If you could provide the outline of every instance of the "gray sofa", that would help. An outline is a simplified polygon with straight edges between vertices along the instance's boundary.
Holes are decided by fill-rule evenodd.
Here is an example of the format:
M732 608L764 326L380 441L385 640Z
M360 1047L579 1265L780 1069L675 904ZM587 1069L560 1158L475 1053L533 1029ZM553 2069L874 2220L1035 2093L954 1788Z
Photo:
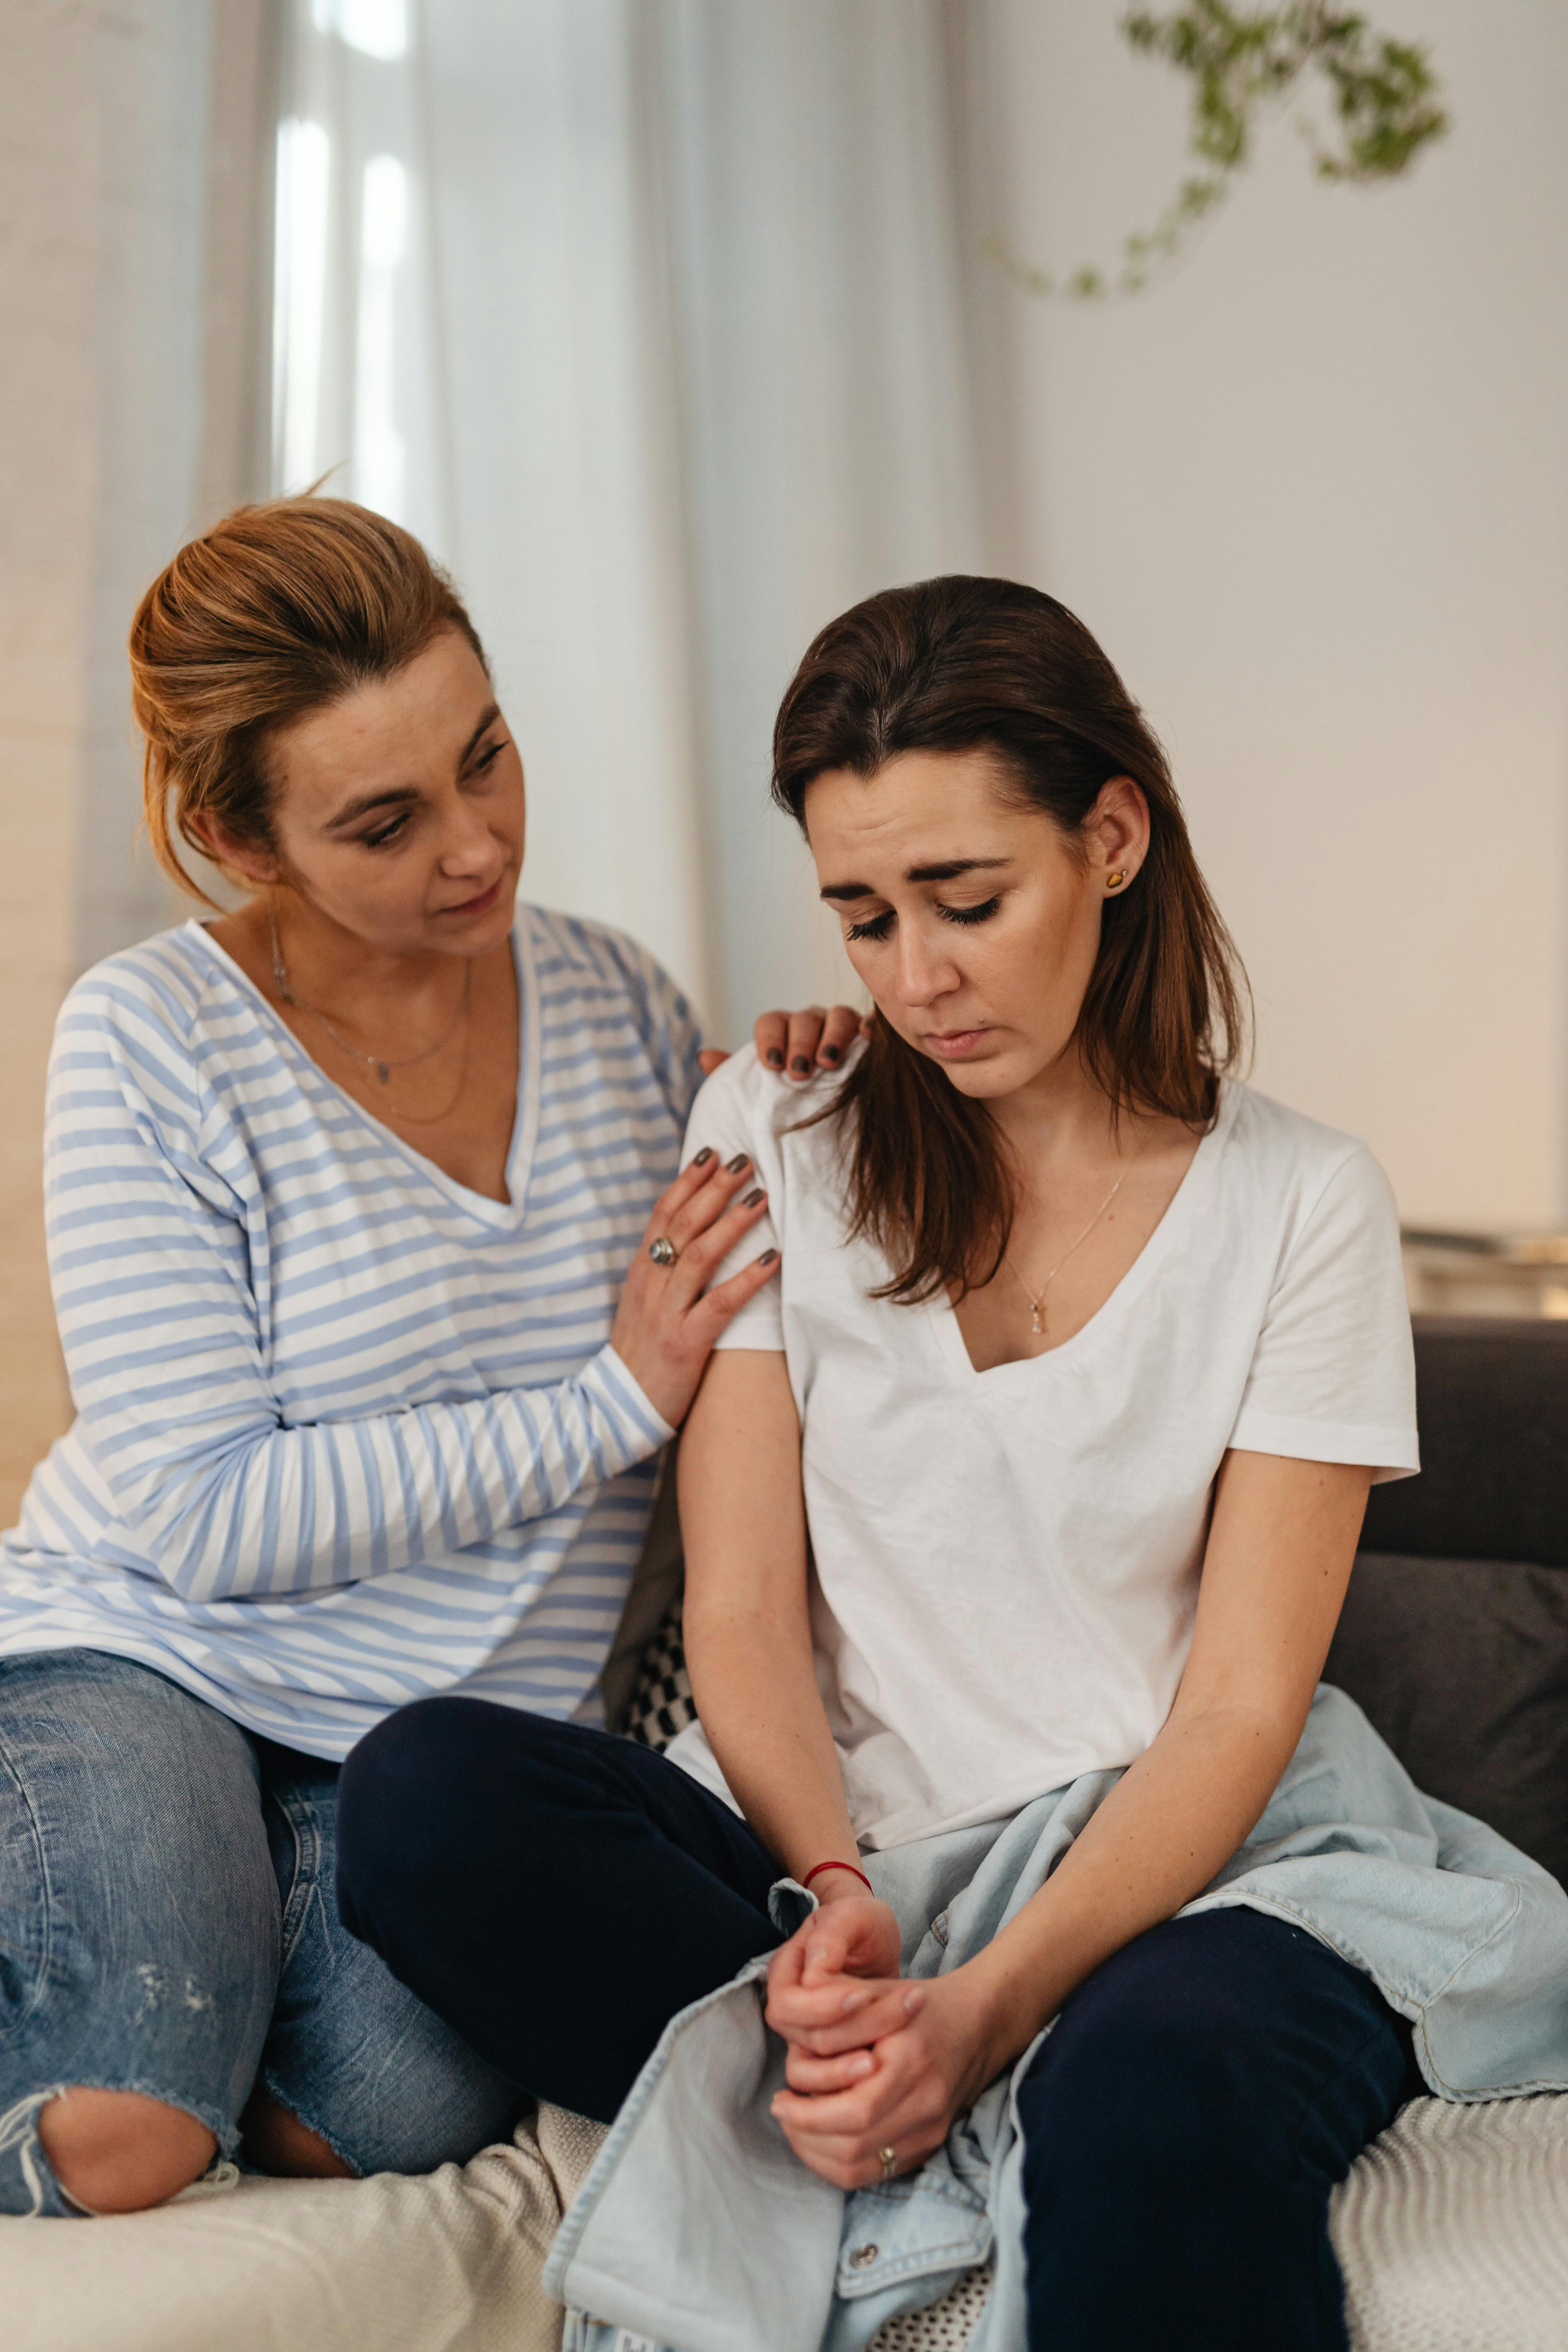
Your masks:
M1416 1318L1415 1336L1423 1475L1373 1490L1356 1570L1325 1675L1357 1700L1424 1790L1486 1820L1568 1884L1568 1322Z

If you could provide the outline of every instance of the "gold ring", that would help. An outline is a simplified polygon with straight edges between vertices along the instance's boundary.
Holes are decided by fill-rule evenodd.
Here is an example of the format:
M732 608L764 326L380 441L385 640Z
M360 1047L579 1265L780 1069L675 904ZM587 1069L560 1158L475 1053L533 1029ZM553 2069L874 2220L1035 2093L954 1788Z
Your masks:
M896 2150L890 2146L880 2148L877 2153L881 2170L881 2177L884 2181L890 2181L897 2175L899 2161Z

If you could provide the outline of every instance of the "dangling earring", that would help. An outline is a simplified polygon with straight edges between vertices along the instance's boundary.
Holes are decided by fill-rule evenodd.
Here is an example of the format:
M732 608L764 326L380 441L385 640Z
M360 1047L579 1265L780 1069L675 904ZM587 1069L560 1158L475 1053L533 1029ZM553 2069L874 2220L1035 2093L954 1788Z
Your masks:
M1119 869L1107 876L1107 888L1112 890L1119 888L1128 877L1125 869Z

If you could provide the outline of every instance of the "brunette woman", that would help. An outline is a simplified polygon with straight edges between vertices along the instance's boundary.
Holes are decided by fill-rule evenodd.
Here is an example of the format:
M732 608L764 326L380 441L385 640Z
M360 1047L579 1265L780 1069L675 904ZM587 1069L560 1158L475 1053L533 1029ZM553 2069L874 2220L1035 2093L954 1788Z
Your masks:
M770 1211L730 1263L782 1242L784 1275L729 1322L688 1424L681 1462L688 1650L700 1720L662 1759L469 1701L434 1700L388 1718L350 1760L342 1894L359 1930L505 2074L586 2114L612 2117L671 2019L773 1946L767 2020L789 2048L773 2117L812 2173L869 2200L845 2224L854 2306L837 2306L832 2343L851 2344L984 2240L985 2200L999 2251L989 2344L1064 2352L1278 2352L1344 2345L1340 2284L1325 2228L1330 2188L1423 2078L1453 2095L1523 2088L1568 2070L1563 1895L1545 1874L1480 1827L1423 1801L1346 1699L1317 1689L1372 1482L1417 1467L1410 1338L1393 1200L1366 1148L1251 1091L1235 1077L1244 983L1196 866L1163 756L1104 655L1061 605L1010 583L951 578L872 598L822 633L786 695L775 734L775 797L801 824L877 1017L848 1074L780 1108L748 1055L703 1090L689 1139L762 1171ZM766 2070L683 2078L712 2120L708 2175L733 2180L728 2208L662 2233L714 2258L669 2260L635 2205L636 2147L682 2061L684 2024L651 2067L571 2239L614 2208L594 2275L624 2247L618 2319L684 2341L668 2311L747 2294L745 2247L770 2229L769 2278L798 2260L800 2310L830 2306L805 2189L763 2196L765 2132L731 2124ZM769 1917L770 1886L787 1874L823 1906L785 1942ZM526 1912L539 1885L552 1894L550 1936L531 1937ZM876 2202L953 2137L953 2159Z
M427 2169L510 2129L520 2095L340 1929L331 1892L337 1765L364 1731L409 1697L463 1687L564 1720L599 1721L599 1680L647 1521L659 1452L685 1413L713 1338L775 1274L774 1254L710 1291L707 1276L763 1213L747 1157L703 1152L677 1176L679 1139L700 1076L695 1021L666 974L620 934L514 903L524 838L523 771L471 624L450 586L405 532L351 504L306 499L241 510L182 552L142 600L130 642L153 843L164 866L196 895L175 843L201 852L252 893L239 912L175 930L99 965L61 1012L50 1077L46 1183L53 1281L79 1420L35 1474L0 1567L0 2210L58 2214L143 2207L179 2190L239 2143L263 2169L319 2174ZM854 1016L759 1024L773 1065L837 1059ZM667 1270L637 1245L659 1234L679 1253Z

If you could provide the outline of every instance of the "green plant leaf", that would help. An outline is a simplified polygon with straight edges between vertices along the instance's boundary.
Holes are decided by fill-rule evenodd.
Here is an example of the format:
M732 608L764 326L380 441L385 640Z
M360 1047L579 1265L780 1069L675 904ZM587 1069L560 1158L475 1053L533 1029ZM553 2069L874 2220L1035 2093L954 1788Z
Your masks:
M1325 0L1294 0L1275 8L1237 9L1223 0L1192 0L1192 5L1163 14L1133 9L1121 19L1120 31L1135 52L1163 60L1193 79L1187 149L1202 170L1185 178L1152 227L1126 236L1117 268L1085 265L1064 274L1045 271L1012 254L998 237L986 240L985 252L1022 292L1085 301L1139 292L1183 250L1194 230L1220 206L1249 159L1259 118L1316 72L1326 86L1334 136L1326 136L1305 112L1296 123L1310 148L1315 173L1324 181L1363 184L1403 174L1418 152L1451 127L1426 47L1374 34L1364 14L1333 7Z

